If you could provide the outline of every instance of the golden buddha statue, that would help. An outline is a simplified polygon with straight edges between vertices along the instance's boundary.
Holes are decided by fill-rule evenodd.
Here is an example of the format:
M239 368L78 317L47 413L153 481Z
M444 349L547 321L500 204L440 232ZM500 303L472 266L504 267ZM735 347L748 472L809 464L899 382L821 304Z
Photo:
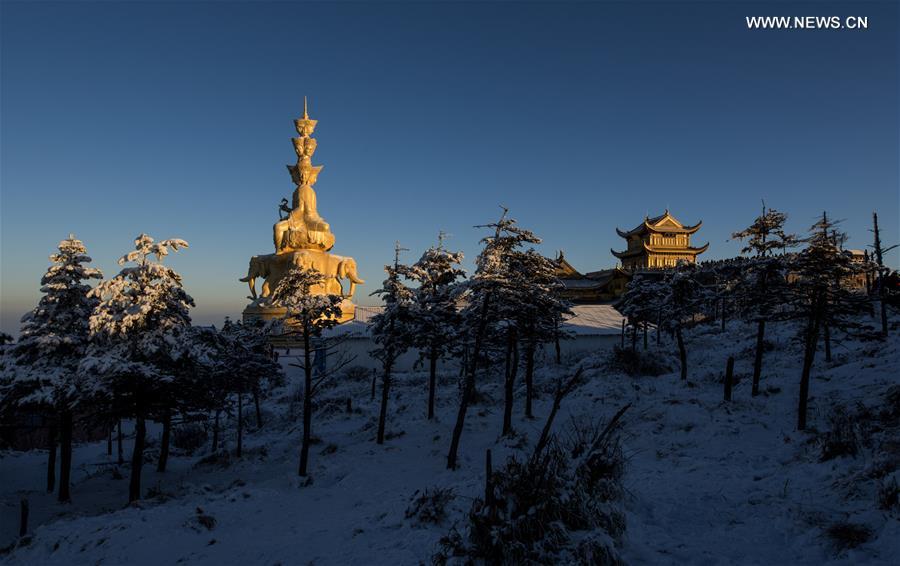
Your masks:
M323 166L312 166L311 159L317 147L317 141L311 136L318 121L309 118L306 100L304 100L304 117L294 121L299 137L292 139L297 159L297 164L287 166L293 180L297 187L293 193L292 206L287 218L280 220L273 227L273 237L276 253L280 254L303 249L316 249L327 251L333 247L335 239L328 223L317 213L316 194L313 187Z
M276 318L284 315L283 310L270 305L269 296L283 276L291 269L297 267L317 270L325 276L323 283L312 290L312 294L328 294L344 296L342 321L353 318L355 308L350 300L357 285L365 283L357 273L356 261L352 258L328 253L336 242L329 224L317 212L317 198L313 187L323 166L313 166L311 160L318 142L312 137L317 121L309 118L305 97L303 117L294 121L298 137L292 138L293 145L297 158L296 164L287 166L295 186L290 207L284 198L279 207L279 219L273 226L273 240L275 253L253 256L250 260L247 276L240 280L249 283L251 303L244 312L245 319L264 318ZM256 289L256 282L259 278L263 281L259 295ZM349 282L349 287L345 289L345 280Z

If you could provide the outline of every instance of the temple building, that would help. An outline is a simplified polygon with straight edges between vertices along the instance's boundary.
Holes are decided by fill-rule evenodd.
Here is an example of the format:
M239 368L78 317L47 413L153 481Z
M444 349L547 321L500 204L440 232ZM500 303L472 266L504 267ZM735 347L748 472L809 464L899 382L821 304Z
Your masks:
M695 262L698 255L706 251L709 244L698 247L691 247L691 235L698 231L703 222L690 226L684 225L668 212L668 208L662 215L652 218L645 218L643 222L632 230L626 232L616 229L618 235L627 241L627 250L620 252L611 249L612 254L620 260L624 270L631 271L650 269L662 269L675 267L679 261Z
M618 267L582 274L577 270L566 260L562 251L560 251L555 261L557 266L556 274L563 286L561 294L564 298L576 304L597 304L611 302L615 300L624 293L626 287L631 278L631 274Z
M616 228L617 234L627 240L627 250L620 252L611 249L612 254L621 261L621 266L582 274L568 262L561 250L555 261L557 267L556 274L563 286L562 296L575 304L599 304L613 302L623 294L635 271L673 268L680 260L695 262L697 256L707 250L708 244L698 247L691 247L691 235L698 231L702 222L686 227L666 210L662 215L652 218L647 217L639 226L626 233Z

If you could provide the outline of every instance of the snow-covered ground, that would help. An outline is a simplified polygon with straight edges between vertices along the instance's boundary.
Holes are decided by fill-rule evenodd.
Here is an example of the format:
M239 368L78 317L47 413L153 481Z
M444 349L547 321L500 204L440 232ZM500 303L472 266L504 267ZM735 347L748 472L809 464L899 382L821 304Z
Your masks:
M459 470L444 469L456 405L456 376L444 375L439 390L437 422L425 420L426 387L423 373L399 374L389 405L388 439L384 447L374 444L378 399L372 400L370 375L336 382L319 394L309 484L296 476L300 431L299 404L291 402L300 378L290 367L290 383L264 403L264 428L249 426L244 458L201 464L204 453L171 458L169 471L159 475L152 464L145 467L143 484L160 495L127 508L127 479L114 479L115 462L107 457L105 443L76 446L72 505L60 505L43 492L46 452L0 454L1 547L16 540L19 498L28 496L32 509L32 539L1 558L8 564L429 564L439 538L466 514L473 498L483 491L484 453L490 447L497 467L506 454L530 451L545 421L555 379L582 364L588 381L565 399L555 427L562 430L571 418L607 418L630 401L621 432L626 455L627 529L620 551L630 564L891 564L900 553L900 513L877 509L875 477L900 463L898 425L874 427L882 442L863 448L857 456L820 461L820 439L833 409L858 410L858 402L878 413L888 389L900 383L900 341L895 328L889 342L854 342L835 347L835 360L827 365L819 354L811 386L810 431L795 431L800 354L788 327L774 328L764 367L763 396L750 398L752 329L733 322L725 333L709 326L688 332L690 380L679 381L673 344L664 340L661 355L674 371L657 377L629 377L606 369L607 351L540 366L536 379L541 393L534 421L523 418L521 394L515 409L516 440L500 439L502 396L499 377L481 378L478 391L486 398L471 407L461 445ZM452 487L456 496L442 525L422 525L404 515L414 493L433 486ZM825 531L838 523L858 523L871 529L871 539L852 549L839 549ZM735 355L737 382L732 403L723 403L721 381L727 355ZM233 451L232 429L226 446Z

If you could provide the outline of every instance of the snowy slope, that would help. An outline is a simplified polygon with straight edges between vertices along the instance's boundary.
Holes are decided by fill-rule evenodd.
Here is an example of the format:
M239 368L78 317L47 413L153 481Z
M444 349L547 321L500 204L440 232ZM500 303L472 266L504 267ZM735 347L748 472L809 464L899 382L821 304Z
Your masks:
M114 480L103 445L77 446L72 506L59 506L41 493L45 453L3 454L0 463L0 494L3 504L2 545L14 538L18 498L23 494L34 500L33 539L0 559L9 564L428 564L439 539L463 516L483 487L484 452L493 449L495 466L509 453L529 450L540 433L555 378L583 364L589 381L565 400L556 427L562 429L570 418L607 418L627 402L633 403L624 419L628 524L621 553L631 564L888 564L900 551L899 515L876 509L872 466L892 455L865 450L858 455L821 462L817 431L795 432L800 354L787 328L780 328L765 361L762 396L749 398L751 330L734 323L724 333L708 326L688 333L690 382L679 382L673 345L664 339L662 354L674 372L657 377L630 377L607 370L605 352L538 369L538 387L542 392L533 422L523 419L521 401L516 406L515 427L524 435L514 440L499 440L502 415L500 377L483 377L478 390L489 399L471 406L460 453L460 469L452 472L443 469L456 405L456 376L442 377L437 422L425 421L425 375L413 373L399 375L392 398L386 446L373 443L378 400L372 401L369 377L335 383L320 394L320 409L314 420L311 481L307 486L296 476L300 431L299 407L292 399L299 377L265 403L266 426L245 438L245 457L225 464L198 464L199 457L173 457L170 471L158 475L150 465L144 471L144 487L157 487L163 495L126 509L127 480ZM811 387L811 428L825 429L831 406L879 405L900 372L900 342L894 335L888 343L849 343L837 349L832 365L818 359ZM435 486L451 486L457 493L444 524L423 526L403 516L415 491ZM873 539L854 549L838 550L824 532L831 524L848 521L869 526ZM727 355L735 355L738 381L732 403L723 403L721 379ZM346 413L346 398L352 399L353 413Z

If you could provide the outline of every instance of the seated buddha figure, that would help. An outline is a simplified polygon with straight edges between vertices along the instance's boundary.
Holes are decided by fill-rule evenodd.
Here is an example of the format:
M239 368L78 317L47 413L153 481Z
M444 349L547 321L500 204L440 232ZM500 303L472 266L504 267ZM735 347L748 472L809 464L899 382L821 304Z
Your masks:
M298 186L293 195L293 205L288 217L276 223L273 227L273 237L276 253L281 253L301 249L319 249L328 252L334 245L335 239L329 225L318 213L316 207L316 195L309 181L313 182L320 166L307 171L301 170L298 175L298 181L307 181ZM292 176L297 168L292 169Z

